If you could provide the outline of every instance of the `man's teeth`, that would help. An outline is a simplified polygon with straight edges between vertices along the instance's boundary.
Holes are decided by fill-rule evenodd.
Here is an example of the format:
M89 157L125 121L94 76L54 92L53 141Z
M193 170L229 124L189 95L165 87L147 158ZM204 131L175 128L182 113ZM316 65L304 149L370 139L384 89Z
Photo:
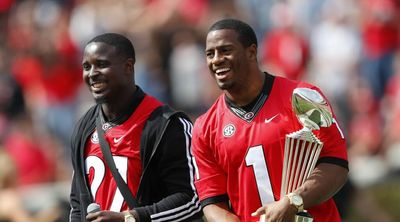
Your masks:
M217 74L224 72L226 72L230 70L230 68L220 68L222 69L218 69L214 72Z
M93 86L92 87L96 88L100 88L105 84L103 83L95 83L91 85Z

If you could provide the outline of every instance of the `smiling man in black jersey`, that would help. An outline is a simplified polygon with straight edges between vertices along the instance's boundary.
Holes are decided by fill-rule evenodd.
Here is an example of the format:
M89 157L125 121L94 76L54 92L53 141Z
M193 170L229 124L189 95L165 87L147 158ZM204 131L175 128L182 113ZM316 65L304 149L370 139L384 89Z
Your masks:
M193 183L193 166L191 154L191 136L192 124L189 118L182 112L174 112L155 98L143 92L139 86L135 85L134 76L135 52L132 43L123 35L112 33L107 33L95 37L87 43L84 52L82 64L83 68L83 78L93 96L96 104L87 111L77 124L72 137L72 160L74 172L70 198L71 206L70 221L138 221L142 222L151 221L192 221L202 217L198 198ZM127 185L136 203L134 207L128 207L127 197L122 195L106 161L99 143L100 135L95 125L98 118L104 135L103 139L108 143L111 154L119 173ZM92 202L99 203L100 211L87 214L87 207Z

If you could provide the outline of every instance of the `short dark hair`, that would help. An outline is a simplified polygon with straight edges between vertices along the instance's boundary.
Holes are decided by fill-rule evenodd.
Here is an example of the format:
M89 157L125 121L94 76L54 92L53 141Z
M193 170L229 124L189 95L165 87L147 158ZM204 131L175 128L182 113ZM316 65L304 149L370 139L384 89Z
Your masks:
M250 46L252 44L258 45L256 35L254 31L251 27L250 25L239 20L233 19L223 19L216 22L209 28L208 33L212 31L224 29L231 29L235 31L238 35L238 39L241 44L246 47Z
M133 58L135 61L135 51L132 42L126 37L120 34L114 33L105 33L95 37L88 42L87 45L94 42L100 42L108 44L114 46L119 54L126 56L128 58Z

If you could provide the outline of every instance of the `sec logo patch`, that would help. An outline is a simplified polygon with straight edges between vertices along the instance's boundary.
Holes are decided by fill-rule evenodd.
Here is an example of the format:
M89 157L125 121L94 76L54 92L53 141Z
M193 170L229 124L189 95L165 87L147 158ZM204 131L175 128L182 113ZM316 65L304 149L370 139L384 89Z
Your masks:
M235 126L233 124L229 124L225 126L223 130L223 136L226 137L231 137L233 134L234 136L234 134L236 130Z
M97 130L92 134L91 138L91 142L94 144L98 144L99 142L99 140Z

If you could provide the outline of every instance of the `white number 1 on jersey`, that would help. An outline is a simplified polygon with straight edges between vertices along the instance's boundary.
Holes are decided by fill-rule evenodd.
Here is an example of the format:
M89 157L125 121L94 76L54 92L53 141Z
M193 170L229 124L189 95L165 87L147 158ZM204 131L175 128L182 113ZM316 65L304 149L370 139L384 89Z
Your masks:
M251 147L249 148L245 158L246 164L248 166L252 166L254 173L258 190L259 195L262 205L275 201L273 195L272 188L269 175L268 170L265 159L263 148L260 144L257 146Z

